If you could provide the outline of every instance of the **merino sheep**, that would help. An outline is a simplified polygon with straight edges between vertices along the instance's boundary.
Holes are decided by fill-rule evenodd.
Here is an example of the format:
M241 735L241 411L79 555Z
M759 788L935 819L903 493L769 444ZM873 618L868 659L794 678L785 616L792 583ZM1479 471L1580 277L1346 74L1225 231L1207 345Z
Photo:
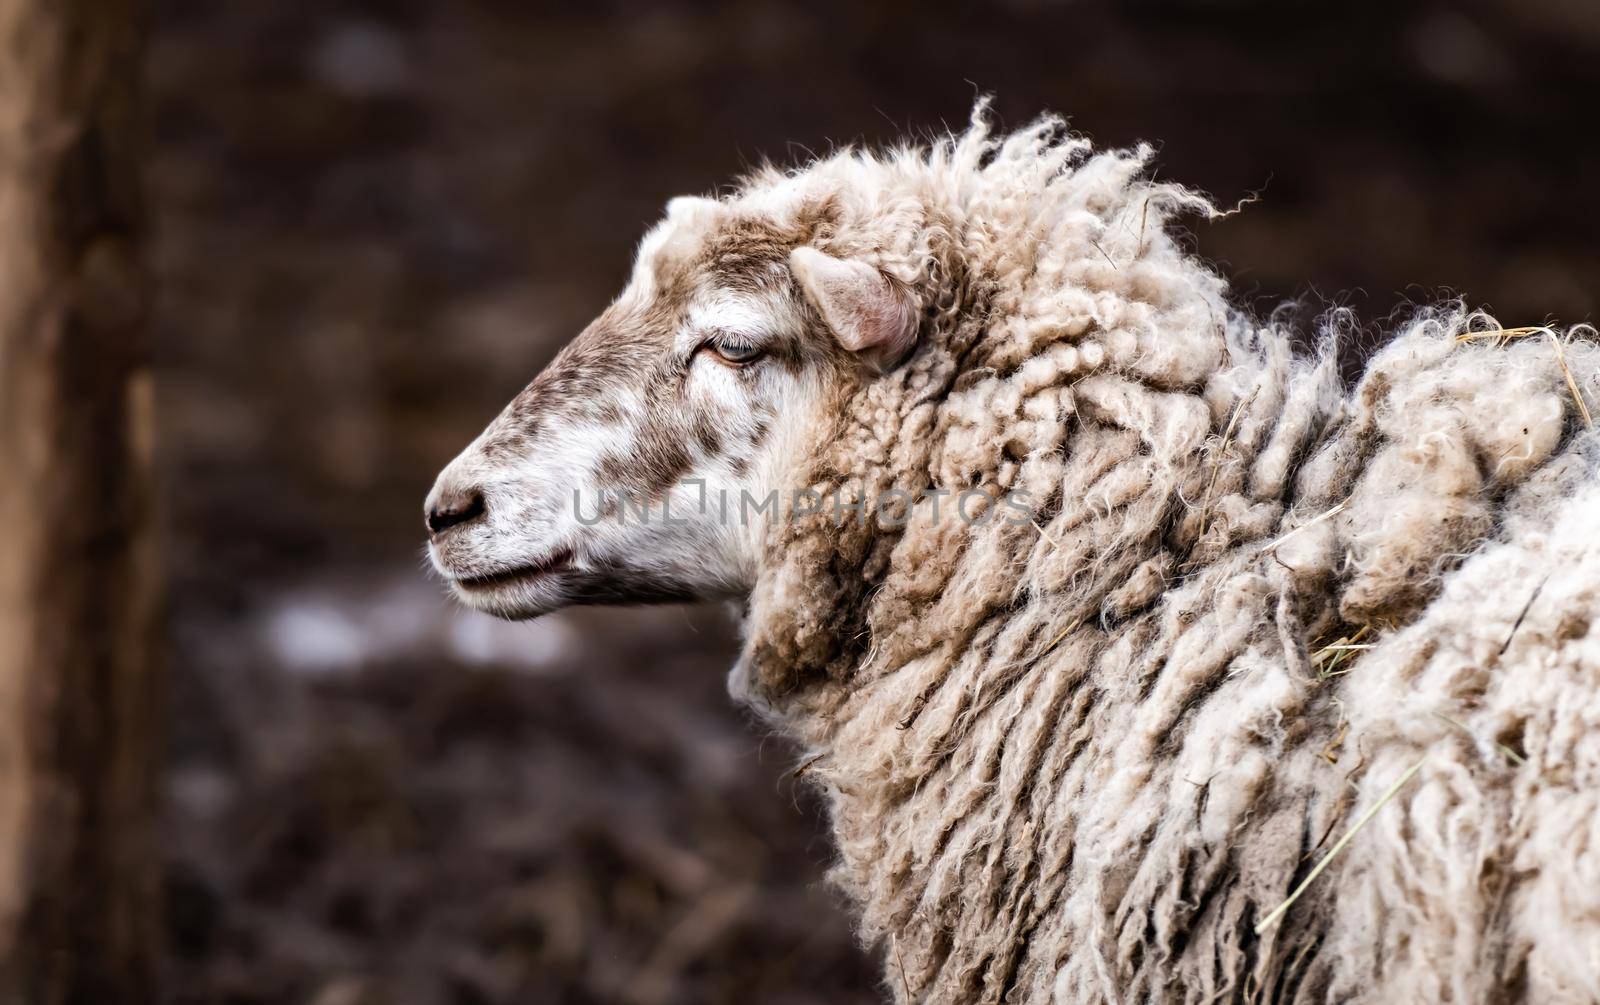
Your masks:
M530 617L570 604L730 597L742 605L744 642L730 688L802 744L804 774L827 794L839 856L833 875L885 963L885 989L900 1001L1598 1002L1600 982L1600 439L1590 428L1600 369L1593 331L1509 330L1453 304L1418 311L1346 388L1336 369L1337 316L1314 353L1296 352L1286 323L1259 323L1229 304L1224 281L1181 246L1167 227L1176 214L1215 215L1203 197L1147 177L1150 148L1095 153L1054 118L995 137L981 108L968 131L927 148L838 153L792 171L761 169L724 197L676 199L643 243L628 287L441 476L427 507L433 560L463 602L507 617Z

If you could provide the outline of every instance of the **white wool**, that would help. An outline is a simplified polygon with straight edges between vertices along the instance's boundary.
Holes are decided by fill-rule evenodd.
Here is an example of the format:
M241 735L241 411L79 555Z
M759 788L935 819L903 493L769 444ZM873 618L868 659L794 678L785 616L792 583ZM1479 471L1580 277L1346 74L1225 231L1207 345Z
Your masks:
M759 174L732 200L753 207L832 202L839 214L830 252L864 258L907 286L927 310L921 346L906 365L851 392L827 438L795 463L798 484L1024 492L1035 508L1031 523L936 521L919 511L907 527L842 528L818 517L776 530L748 610L747 645L732 686L807 747L807 775L827 793L840 857L833 877L859 908L863 937L883 954L886 989L899 1001L1600 1001L1600 438L1585 428L1574 396L1600 393L1600 356L1588 331L1564 345L1570 385L1549 337L1457 339L1498 326L1453 304L1417 313L1346 390L1335 371L1334 318L1318 354L1297 354L1286 325L1257 323L1227 305L1225 283L1186 251L1166 226L1174 213L1212 210L1181 187L1145 181L1149 149L1094 154L1052 119L1008 137L992 138L980 118L968 133L927 150L840 155L790 174ZM1254 931L1364 812L1416 762L1418 770L1270 928ZM1331 675L1328 645L1360 634L1341 658Z

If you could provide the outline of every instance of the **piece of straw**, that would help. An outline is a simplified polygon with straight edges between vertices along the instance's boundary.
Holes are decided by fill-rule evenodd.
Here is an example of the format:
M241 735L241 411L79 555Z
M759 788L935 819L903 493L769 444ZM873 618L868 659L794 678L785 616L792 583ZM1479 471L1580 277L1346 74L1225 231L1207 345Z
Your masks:
M1261 551L1270 551L1297 534L1343 511L1349 504L1351 500L1347 499L1304 524L1291 530L1264 546Z
M1043 540L1044 540L1054 549L1058 549L1059 545L1043 528L1036 520L1031 521L1032 525Z
M1513 625L1505 640L1498 651L1498 655L1504 655L1541 592L1550 577L1548 573L1536 587L1514 621Z
M1311 654L1311 664L1317 669L1319 680L1327 680L1348 671L1335 672L1335 668L1348 658L1348 653L1374 648L1375 643L1361 643L1360 640L1370 631L1370 625L1365 625L1352 635L1339 637L1332 644L1324 645Z
M1322 750L1322 757L1331 764L1336 765L1339 759L1333 754L1343 743L1348 734L1349 726L1349 721L1342 721L1337 736Z
M904 964L899 950L897 937L891 932L891 942L896 958L903 988L907 1001L911 1001L911 991Z
M1065 637L1082 623L1082 618L1078 618L1073 621L1056 636L1045 648L1041 653L1041 657L1052 651Z
M1318 862L1302 882L1292 891L1288 897L1262 920L1253 930L1258 936L1280 919L1316 878L1323 872L1333 859L1376 814L1384 805L1394 797L1411 777L1417 773L1425 762L1425 758L1418 761L1398 778L1381 797L1377 800Z
M1458 343L1489 339L1494 339L1504 342L1514 339L1532 336L1547 330L1544 326L1521 326L1523 327L1506 328L1458 333L1455 338Z
M1582 394L1565 358L1563 345L1559 337L1552 331L1550 333L1558 363L1563 373L1570 391L1576 403L1586 428L1591 431L1595 428L1593 420Z
M1114 260L1097 241L1091 239L1091 243L1113 267L1115 270L1120 268Z
M1505 744L1496 742L1495 746L1497 750L1510 760L1519 765L1527 764L1526 758ZM1476 741L1478 737L1465 725L1450 717L1438 712L1432 712L1434 716L1444 722L1458 729Z
M1550 326L1524 326L1513 328L1504 328L1484 331L1459 333L1455 339L1459 343L1488 339L1496 339L1503 343L1512 339L1529 337L1541 334L1549 335L1557 361L1586 428L1592 431L1595 427L1591 413L1565 358L1563 343L1559 335Z

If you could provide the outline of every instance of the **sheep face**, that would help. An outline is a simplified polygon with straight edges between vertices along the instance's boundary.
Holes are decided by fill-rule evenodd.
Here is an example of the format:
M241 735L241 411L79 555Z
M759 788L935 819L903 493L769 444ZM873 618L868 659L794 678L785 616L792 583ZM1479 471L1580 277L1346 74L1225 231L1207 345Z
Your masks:
M766 531L785 514L787 459L804 458L830 425L830 407L910 348L914 313L903 291L866 263L833 257L805 244L816 228L790 214L782 225L748 207L702 199L678 199L642 244L630 282L619 298L569 345L440 475L426 505L430 558L460 600L503 617L533 617L571 604L656 602L739 597L752 588Z

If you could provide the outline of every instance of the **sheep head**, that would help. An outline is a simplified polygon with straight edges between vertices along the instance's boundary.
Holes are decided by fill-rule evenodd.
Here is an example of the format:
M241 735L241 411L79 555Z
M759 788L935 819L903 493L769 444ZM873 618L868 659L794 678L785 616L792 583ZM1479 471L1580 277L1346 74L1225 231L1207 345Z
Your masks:
M884 271L894 263L882 247L866 249L843 233L836 207L805 192L766 194L762 205L698 198L678 198L642 243L627 288L441 473L426 503L430 558L460 601L509 619L533 617L573 604L618 604L743 597L754 586L770 526L790 511L792 489L807 484L795 465L818 451L839 416L840 404L894 367L914 346L921 312L913 289Z

